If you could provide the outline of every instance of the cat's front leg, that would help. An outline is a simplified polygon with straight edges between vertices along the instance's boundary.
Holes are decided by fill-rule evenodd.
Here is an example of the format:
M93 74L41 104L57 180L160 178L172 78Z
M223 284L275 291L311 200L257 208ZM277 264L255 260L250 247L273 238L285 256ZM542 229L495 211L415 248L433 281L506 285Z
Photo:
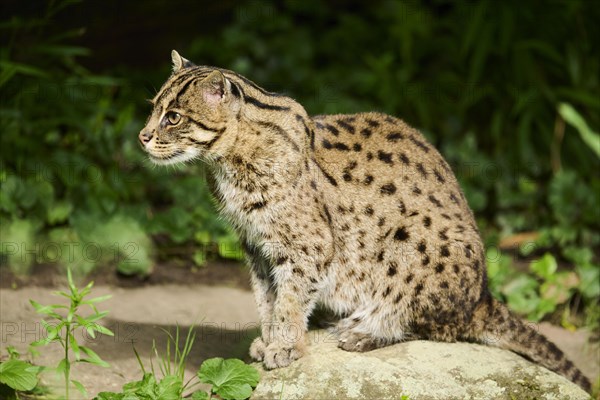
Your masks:
M263 363L268 370L287 366L293 361L303 356L306 350L306 338L308 318L316 302L316 285L317 281L311 270L304 268L298 263L291 262L289 259L274 267L273 276L276 289L276 296L273 308L272 322L267 328L266 346L264 350ZM263 339L265 336L265 331L263 331Z
M258 361L262 361L264 357L265 349L268 343L268 336L269 328L273 320L273 306L275 302L275 291L271 280L259 269L252 266L251 271L251 281L260 320L261 335L254 339L250 347L249 353L252 358Z

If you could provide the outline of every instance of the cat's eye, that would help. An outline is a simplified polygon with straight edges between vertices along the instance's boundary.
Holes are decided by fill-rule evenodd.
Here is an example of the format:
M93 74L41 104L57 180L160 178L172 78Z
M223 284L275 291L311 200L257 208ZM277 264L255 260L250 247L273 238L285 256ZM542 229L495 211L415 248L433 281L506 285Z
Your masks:
M168 112L165 117L169 125L175 125L179 123L181 119L181 115L179 113L175 112Z

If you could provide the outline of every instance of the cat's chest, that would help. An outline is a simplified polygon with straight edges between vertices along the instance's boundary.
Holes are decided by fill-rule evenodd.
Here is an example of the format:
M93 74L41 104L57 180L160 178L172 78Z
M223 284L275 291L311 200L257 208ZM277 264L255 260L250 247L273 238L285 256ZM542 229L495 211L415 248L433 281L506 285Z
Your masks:
M239 182L234 179L225 179L221 176L217 176L212 187L213 194L216 198L219 204L221 213L236 229L246 237L254 242L261 238L268 237L273 234L273 225L274 215L276 207L271 201L268 195L263 191L247 191Z

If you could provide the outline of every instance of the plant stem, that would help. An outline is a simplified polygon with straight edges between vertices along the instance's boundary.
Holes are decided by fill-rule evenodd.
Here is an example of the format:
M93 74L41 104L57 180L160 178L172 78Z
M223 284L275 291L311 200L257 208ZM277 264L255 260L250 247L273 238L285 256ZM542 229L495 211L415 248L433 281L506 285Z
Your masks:
M68 321L66 325L65 348L65 373L64 371L65 379L65 396L66 400L69 400L69 387L70 373L69 350L69 341L71 333L71 325Z

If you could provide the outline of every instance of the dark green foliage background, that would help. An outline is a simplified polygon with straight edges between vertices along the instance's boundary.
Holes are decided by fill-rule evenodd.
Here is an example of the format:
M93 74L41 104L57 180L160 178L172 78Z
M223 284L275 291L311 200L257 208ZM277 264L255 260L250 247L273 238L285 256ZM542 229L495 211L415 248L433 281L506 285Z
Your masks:
M148 273L153 262L180 258L201 265L210 257L240 258L235 236L217 216L206 190L201 165L161 169L149 165L137 143L137 135L151 109L145 100L151 97L169 74L169 51L173 46L192 61L233 69L268 89L290 94L314 114L378 110L401 117L424 132L451 162L477 217L488 247L494 248L499 239L519 232L537 232L537 243L512 255L494 253L491 286L496 295L510 301L517 310L537 319L556 310L586 309L588 325L598 318L598 260L600 240L600 158L572 125L564 121L557 108L568 102L596 133L600 125L599 66L600 6L589 0L539 1L448 1L444 0L352 2L307 0L272 3L262 1L222 2L217 5L177 2L166 6L157 1L120 4L114 1L77 4L58 2L26 6L12 5L13 13L3 13L0 64L1 113L0 222L2 262L17 273L26 274L34 263L59 262L84 274L101 264L115 265L123 274ZM575 280L555 284L568 296L549 295L544 287L555 261L561 271L575 272ZM530 266L520 257L540 258L547 251L552 260L543 257L544 268Z

